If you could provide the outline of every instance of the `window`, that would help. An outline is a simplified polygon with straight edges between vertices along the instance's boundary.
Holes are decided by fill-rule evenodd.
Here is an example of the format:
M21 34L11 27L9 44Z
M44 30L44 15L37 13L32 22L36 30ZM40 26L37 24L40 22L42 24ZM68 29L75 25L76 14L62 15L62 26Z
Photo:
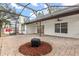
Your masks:
M55 31L56 33L60 33L60 23L56 23L58 24L55 24Z
M61 33L67 33L67 23L61 23Z
M66 27L68 27L67 23L58 23L56 24L55 25L55 32L58 33L67 33L68 28Z

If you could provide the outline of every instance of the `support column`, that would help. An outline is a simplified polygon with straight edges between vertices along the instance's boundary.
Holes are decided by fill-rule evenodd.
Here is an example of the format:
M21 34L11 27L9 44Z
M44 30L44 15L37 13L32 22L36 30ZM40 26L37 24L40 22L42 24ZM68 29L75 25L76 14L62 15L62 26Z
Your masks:
M40 23L40 27L39 25L40 31L39 35L41 36L41 20Z

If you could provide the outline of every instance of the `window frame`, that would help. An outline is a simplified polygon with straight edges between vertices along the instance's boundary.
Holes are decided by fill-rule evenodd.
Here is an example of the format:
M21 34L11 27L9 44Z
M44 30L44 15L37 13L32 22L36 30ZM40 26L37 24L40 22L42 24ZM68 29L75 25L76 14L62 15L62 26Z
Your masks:
M64 23L55 23L55 33L63 33L67 34L68 32L68 23L66 22L62 22ZM56 31L57 29L56 25L59 24L59 32ZM62 24L65 24L63 27ZM63 29L64 29L64 30L63 31ZM67 31L64 31L65 30Z
M61 33L60 32L60 23L56 23L55 25L55 33ZM57 26L59 25L59 27L56 27ZM59 30L57 30L58 28ZM59 32L57 32L57 31L58 31Z

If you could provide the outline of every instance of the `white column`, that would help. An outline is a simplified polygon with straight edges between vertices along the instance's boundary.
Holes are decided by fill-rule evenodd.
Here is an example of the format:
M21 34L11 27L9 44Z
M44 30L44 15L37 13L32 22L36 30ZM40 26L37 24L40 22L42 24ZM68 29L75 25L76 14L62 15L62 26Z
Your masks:
M19 33L21 33L21 24L19 24Z

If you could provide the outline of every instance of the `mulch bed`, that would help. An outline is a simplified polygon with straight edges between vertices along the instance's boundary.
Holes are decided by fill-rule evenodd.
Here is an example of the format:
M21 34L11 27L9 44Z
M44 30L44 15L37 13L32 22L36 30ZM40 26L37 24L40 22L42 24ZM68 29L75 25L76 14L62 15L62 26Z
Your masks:
M24 55L37 56L39 56L47 54L50 52L51 52L52 48L52 47L49 43L45 42L41 42L41 45L38 47L31 47L31 42L27 42L29 43L26 43L20 46L19 48L19 52L23 54Z

